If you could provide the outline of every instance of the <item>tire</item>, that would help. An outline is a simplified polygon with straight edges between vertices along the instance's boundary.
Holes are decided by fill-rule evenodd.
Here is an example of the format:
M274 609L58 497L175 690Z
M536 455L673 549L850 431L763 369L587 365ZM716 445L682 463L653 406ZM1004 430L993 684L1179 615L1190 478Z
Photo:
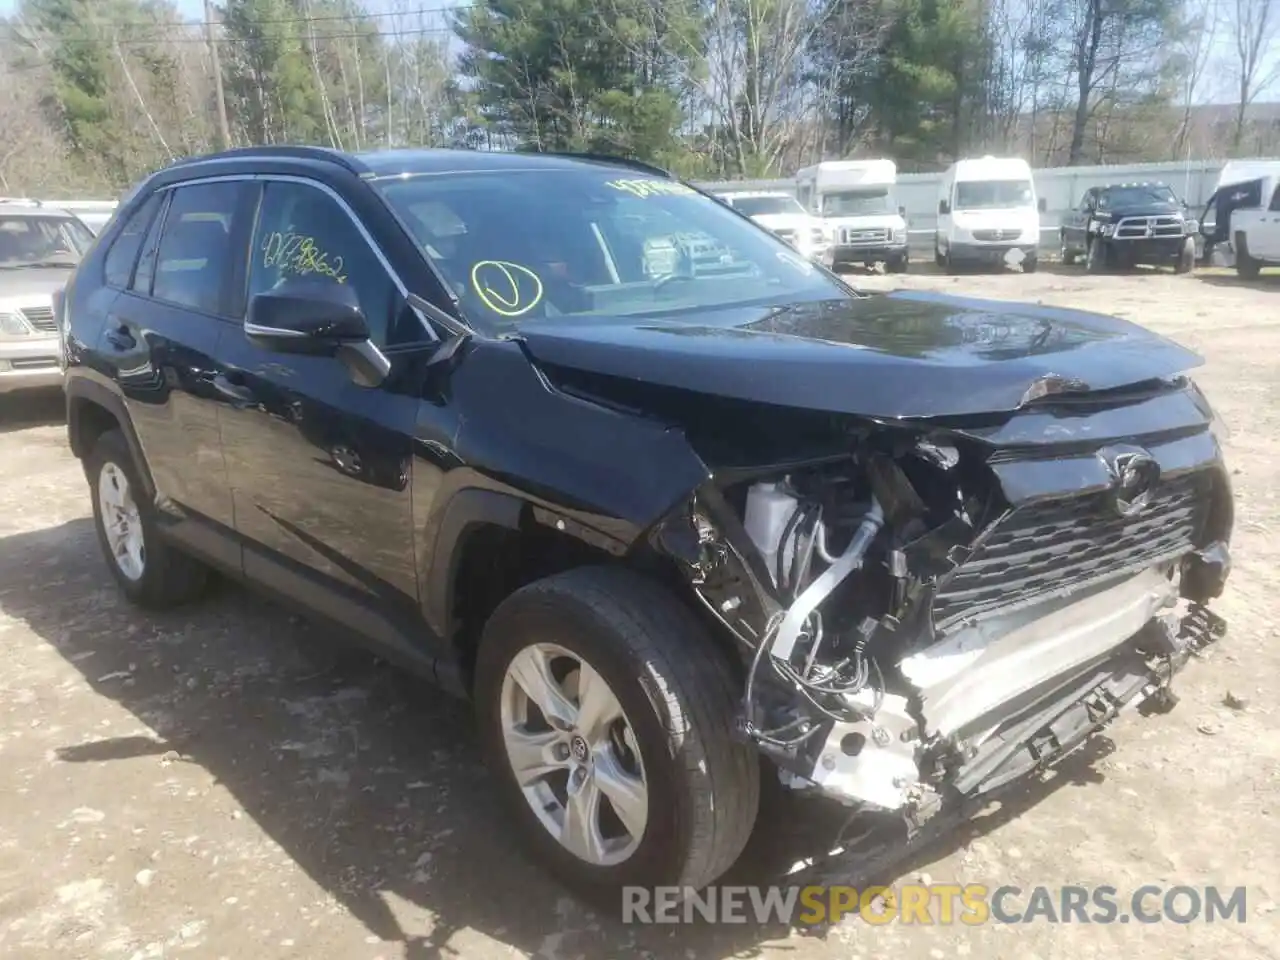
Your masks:
M1034 256L1024 258L1022 262L1022 272L1025 274L1032 274L1036 272L1038 267L1038 258Z
M1195 238L1187 237L1180 252L1177 260L1175 264L1175 273L1180 274L1187 274L1193 271L1196 263Z
M1061 233L1061 238L1060 253L1062 263L1067 266L1073 266L1076 262L1077 257L1075 252L1068 247L1065 233Z
M1092 274L1100 274L1105 272L1107 266L1106 247L1100 240L1095 240L1089 242L1086 254L1086 271Z
M935 237L935 265L940 268L943 268L947 266L947 261L940 248Z
M909 258L905 255L901 257L892 259L886 262L886 273L903 274L908 272L909 266Z
M617 906L621 887L670 885L698 889L712 883L735 863L750 837L757 813L760 784L759 760L754 748L735 739L733 732L741 688L728 663L690 611L658 585L624 570L591 567L572 570L528 585L504 600L485 625L476 664L475 704L483 749L522 840L537 860L568 887L588 900ZM639 754L647 814L638 839L618 862L589 861L552 833L568 820L565 799L557 798L560 820L545 812L545 800L528 798L516 777L506 733L525 693L509 672L513 666L526 677L529 659L540 649L551 658L559 650L580 661L577 677L593 669L592 687L602 679L614 697L633 736L621 752L617 737L585 749L593 785L601 774L597 759L606 748L615 773L625 753ZM585 727L558 734L539 722L540 736L569 737L535 755L541 790L558 774L546 776L546 750L557 749L556 762L567 767L577 762L578 740L593 737Z
M1248 251L1247 236L1242 233L1237 233L1234 244L1235 252L1235 263L1237 274L1241 279L1254 280L1259 277L1262 263L1251 256Z
M90 487L95 526L106 563L127 599L140 606L157 609L178 606L195 600L204 592L208 581L208 568L163 540L158 532L154 505L138 493L143 490L134 458L120 430L109 430L97 439L85 458L85 471ZM113 509L104 500L104 488L114 492L119 508L115 513L120 519L109 525L107 511ZM123 535L122 523L138 536L135 540ZM116 549L120 543L136 544L138 549Z

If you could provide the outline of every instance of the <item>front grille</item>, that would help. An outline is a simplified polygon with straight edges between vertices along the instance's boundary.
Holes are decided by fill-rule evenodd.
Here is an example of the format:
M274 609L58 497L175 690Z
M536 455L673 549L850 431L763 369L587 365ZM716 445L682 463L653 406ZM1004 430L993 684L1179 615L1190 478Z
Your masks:
M1019 229L977 229L972 231L972 236L975 241L982 242L995 242L1016 240L1021 232Z
M31 307L21 309L21 313L29 325L37 331L52 333L58 332L52 307Z
M1122 219L1117 223L1114 236L1119 239L1175 238L1184 235L1184 222L1181 217L1166 215L1160 216L1130 217Z
M1104 493L1028 505L1013 511L937 591L932 610L937 631L961 620L1003 613L1147 568L1191 551L1210 491L1210 478L1203 472L1171 478L1161 484L1145 510L1131 518L1119 517Z
M889 231L883 228L867 229L840 228L840 243L850 245L883 243L888 241Z

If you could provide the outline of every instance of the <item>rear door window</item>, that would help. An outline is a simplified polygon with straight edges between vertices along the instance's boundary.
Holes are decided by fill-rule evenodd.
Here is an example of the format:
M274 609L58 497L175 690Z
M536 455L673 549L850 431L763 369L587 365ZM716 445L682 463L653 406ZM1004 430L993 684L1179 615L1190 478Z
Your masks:
M107 285L118 288L129 287L140 247L155 214L160 205L161 194L153 194L126 221L106 255L104 279Z
M234 306L233 301L243 296L238 279L244 268L236 265L245 259L233 251L234 230L246 187L243 182L227 181L194 184L176 188L167 213L156 255L152 295L157 299L209 314L230 316Z

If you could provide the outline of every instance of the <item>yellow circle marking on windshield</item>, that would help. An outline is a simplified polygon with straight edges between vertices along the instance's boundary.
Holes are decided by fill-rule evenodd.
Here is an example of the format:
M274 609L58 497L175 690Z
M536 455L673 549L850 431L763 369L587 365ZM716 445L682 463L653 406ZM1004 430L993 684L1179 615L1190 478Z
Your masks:
M484 260L474 264L471 273L472 284L478 296L488 309L502 316L517 317L535 308L543 297L543 284L537 274L527 267L516 263L505 261ZM520 276L532 282L532 290L521 287Z

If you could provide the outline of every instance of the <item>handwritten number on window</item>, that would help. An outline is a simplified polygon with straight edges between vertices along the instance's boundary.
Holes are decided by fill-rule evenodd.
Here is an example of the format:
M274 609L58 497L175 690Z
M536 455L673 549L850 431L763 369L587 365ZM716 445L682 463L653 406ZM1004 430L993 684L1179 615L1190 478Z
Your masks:
M338 255L331 256L321 248L313 237L294 233L272 232L265 237L261 247L263 268L277 267L284 271L301 276L316 275L328 277L339 283L345 283L347 279L344 269L344 258Z

